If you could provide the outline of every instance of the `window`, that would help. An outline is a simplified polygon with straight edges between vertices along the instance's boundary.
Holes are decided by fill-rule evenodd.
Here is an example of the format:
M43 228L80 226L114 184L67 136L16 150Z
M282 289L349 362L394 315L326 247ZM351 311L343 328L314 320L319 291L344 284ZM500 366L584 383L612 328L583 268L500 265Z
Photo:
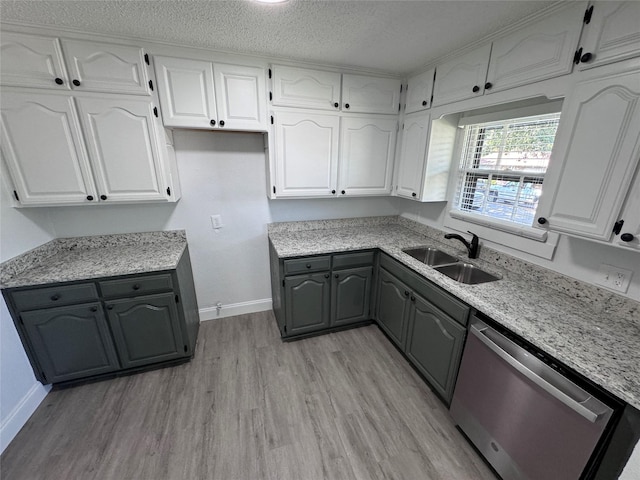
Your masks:
M559 120L560 113L545 114L490 122L469 124L464 127L464 137L460 164L458 185L454 206L456 210L490 219L517 225L532 226L546 171L549 162Z

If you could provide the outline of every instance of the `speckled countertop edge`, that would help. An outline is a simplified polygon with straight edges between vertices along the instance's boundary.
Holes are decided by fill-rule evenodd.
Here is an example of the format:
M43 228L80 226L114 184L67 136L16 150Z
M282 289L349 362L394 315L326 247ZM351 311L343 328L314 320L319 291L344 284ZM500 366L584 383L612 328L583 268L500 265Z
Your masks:
M284 258L372 248L379 249L529 341L640 410L640 303L625 298L487 248L481 250L480 258L471 261L486 270L504 277L500 281L475 285L465 285L452 280L402 252L404 248L431 245L462 258L466 256L460 245L442 238L444 232L401 217L380 217L369 224L365 219L313 222L293 222L269 227L269 237L279 257Z
M17 256L0 264L0 288L12 288L70 281L88 280L89 279L171 269L175 268L186 246L186 234L184 230L104 235L55 239L41 246Z

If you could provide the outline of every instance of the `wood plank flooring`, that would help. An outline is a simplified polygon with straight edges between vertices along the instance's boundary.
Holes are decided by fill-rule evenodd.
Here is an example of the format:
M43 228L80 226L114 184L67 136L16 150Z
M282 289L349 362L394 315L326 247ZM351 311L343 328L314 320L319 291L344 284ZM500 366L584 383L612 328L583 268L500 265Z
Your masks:
M259 480L313 480L317 479L400 480L438 479L457 480L493 480L497 479L454 427L446 409L375 325L288 343L281 342L271 311L206 322L201 325L196 355L188 364L51 392L0 458L1 479L71 479L158 480L166 479Z

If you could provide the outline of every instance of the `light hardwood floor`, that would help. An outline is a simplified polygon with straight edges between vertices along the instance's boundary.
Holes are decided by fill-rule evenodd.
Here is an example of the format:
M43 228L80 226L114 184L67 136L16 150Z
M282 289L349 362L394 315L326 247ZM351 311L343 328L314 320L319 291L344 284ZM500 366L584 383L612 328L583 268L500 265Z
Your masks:
M51 392L0 459L0 475L3 480L71 479L158 480L202 479L223 480L407 479L492 480L496 478L453 426L446 409L375 325L288 343L281 342L271 311L205 322L201 326L196 355L189 364Z

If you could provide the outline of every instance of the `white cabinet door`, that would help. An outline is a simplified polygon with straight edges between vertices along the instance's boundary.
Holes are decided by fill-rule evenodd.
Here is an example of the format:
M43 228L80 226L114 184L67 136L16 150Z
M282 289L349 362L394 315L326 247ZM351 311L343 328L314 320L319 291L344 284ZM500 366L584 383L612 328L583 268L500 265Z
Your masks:
M82 41L62 40L62 44L69 73L70 81L74 90L145 95L149 95L149 80L146 68L143 50L138 47Z
M623 225L619 234L614 237L613 243L617 246L634 249L640 251L640 166L636 173L635 180L632 184L629 194L622 212L619 218L624 221Z
M341 75L337 73L310 69L272 65L272 84L273 92L272 105L279 106L300 107L327 110L338 110L340 106Z
M211 62L165 57L154 57L158 86L158 91L162 108L162 116L164 125L168 127L203 128L211 128L217 124L217 117L215 100L213 66Z
M584 69L629 58L640 55L640 1L598 1L593 4L590 22L584 26L583 38L581 42L582 53L584 60L580 64L580 69Z
M387 195L391 193L391 181L398 123L395 118L375 117L347 117L342 119L341 128L339 175L339 187L340 195Z
M434 96L432 106L437 106L469 98L483 94L491 50L491 44L487 44L473 51L456 58L437 67L434 88Z
M427 71L409 78L406 95L406 104L405 113L411 113L429 108L431 104L431 99L434 80L435 69L431 69Z
M167 186L164 179L154 123L153 106L149 100L142 98L120 99L116 102L110 99L90 98L77 98L78 106L101 202L128 201L171 200L166 191Z
M276 157L276 193L277 197L334 196L337 183L337 172L339 133L339 118L331 114L298 113L279 111L274 113L275 122L274 126Z
M21 204L26 206L37 205L79 203L89 203L97 199L79 123L72 98L64 95L8 92L4 90L3 94L2 109L2 150Z
M359 113L367 113L398 114L400 105L400 97L401 81L398 79L375 77L360 75L344 74L343 78L342 93L343 111Z
M548 171L538 209L537 216L547 220L542 226L549 229L590 238L607 241L611 238L613 226L619 214L640 157L640 93L640 72L634 71L579 83L565 101Z
M263 68L241 66L215 63L214 67L218 121L218 127L239 130L250 130L267 131L266 110L265 72Z
M1 37L1 81L3 85L68 89L69 84L65 70L61 47L57 38L8 32L2 32Z
M581 2L570 2L567 7L540 21L519 30L493 43L487 78L486 92L499 91L570 73L573 66L573 58L580 35L585 4Z
M419 199L419 193L421 190L425 161L425 157L430 125L430 115L423 113L407 115L404 120L404 124L402 133L401 150L399 161L397 165L395 181L396 186L395 195L415 199Z

